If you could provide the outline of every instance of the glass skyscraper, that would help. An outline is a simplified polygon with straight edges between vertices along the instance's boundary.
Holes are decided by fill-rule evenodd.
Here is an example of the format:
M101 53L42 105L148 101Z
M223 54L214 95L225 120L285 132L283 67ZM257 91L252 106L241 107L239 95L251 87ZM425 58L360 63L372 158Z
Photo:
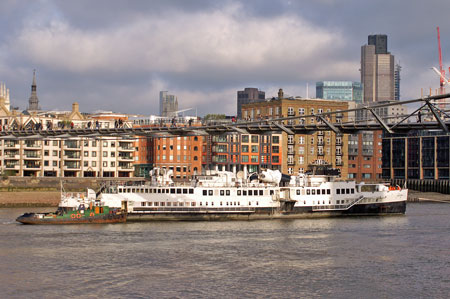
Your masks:
M316 83L316 98L326 99L330 100L334 100L353 101L357 103L362 103L363 88L361 82L343 81L321 81Z

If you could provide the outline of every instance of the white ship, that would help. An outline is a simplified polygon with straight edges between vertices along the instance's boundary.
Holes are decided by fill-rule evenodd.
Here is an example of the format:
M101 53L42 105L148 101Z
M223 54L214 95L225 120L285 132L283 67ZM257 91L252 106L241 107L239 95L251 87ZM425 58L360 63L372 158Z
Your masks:
M206 175L200 175L188 183L174 182L171 178L171 171L166 172L155 168L150 182L140 185L119 185L105 187L98 199L102 205L106 205L112 208L120 208L128 212L128 221L167 220L200 220L245 219L301 218L314 217L329 217L349 215L373 215L404 214L406 209L407 189L379 184L357 184L353 181L338 180L335 175L327 175L307 174L300 176L289 176L283 175L278 171L266 170L259 175L255 173L245 177L242 172L236 173L221 171L212 171Z

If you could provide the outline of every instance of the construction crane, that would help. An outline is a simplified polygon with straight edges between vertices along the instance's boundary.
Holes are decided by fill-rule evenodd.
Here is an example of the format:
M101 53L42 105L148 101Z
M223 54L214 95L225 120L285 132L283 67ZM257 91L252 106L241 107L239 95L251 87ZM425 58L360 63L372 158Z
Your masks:
M444 84L446 83L445 76L445 71L443 67L442 58L441 46L440 37L440 32L439 27L438 25L437 30L438 45L439 57L440 75L440 94L444 94Z

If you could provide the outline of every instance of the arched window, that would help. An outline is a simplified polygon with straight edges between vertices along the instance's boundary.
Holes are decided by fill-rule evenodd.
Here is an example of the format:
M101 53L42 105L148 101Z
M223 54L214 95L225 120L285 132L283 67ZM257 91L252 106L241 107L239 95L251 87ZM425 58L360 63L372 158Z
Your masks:
M196 135L194 138L194 141L198 141L198 137Z
M198 157L196 156L194 156L194 161L197 161L198 159Z
M198 147L196 146L194 146L194 151L198 151Z

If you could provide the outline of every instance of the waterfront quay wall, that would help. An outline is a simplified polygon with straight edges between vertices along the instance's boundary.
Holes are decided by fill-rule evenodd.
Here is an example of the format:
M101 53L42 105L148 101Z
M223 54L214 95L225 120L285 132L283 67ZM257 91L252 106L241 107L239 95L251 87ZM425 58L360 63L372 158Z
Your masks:
M36 177L11 177L0 178L0 207L56 207L60 201L61 191L61 182L65 192L85 192L88 187L96 191L106 184L135 181L133 182L143 181L143 178L72 178L66 177L62 178Z
M404 186L406 181L406 186L408 189L423 192L435 192L445 194L450 194L450 180L443 180L421 179L393 179L390 184L395 185Z

